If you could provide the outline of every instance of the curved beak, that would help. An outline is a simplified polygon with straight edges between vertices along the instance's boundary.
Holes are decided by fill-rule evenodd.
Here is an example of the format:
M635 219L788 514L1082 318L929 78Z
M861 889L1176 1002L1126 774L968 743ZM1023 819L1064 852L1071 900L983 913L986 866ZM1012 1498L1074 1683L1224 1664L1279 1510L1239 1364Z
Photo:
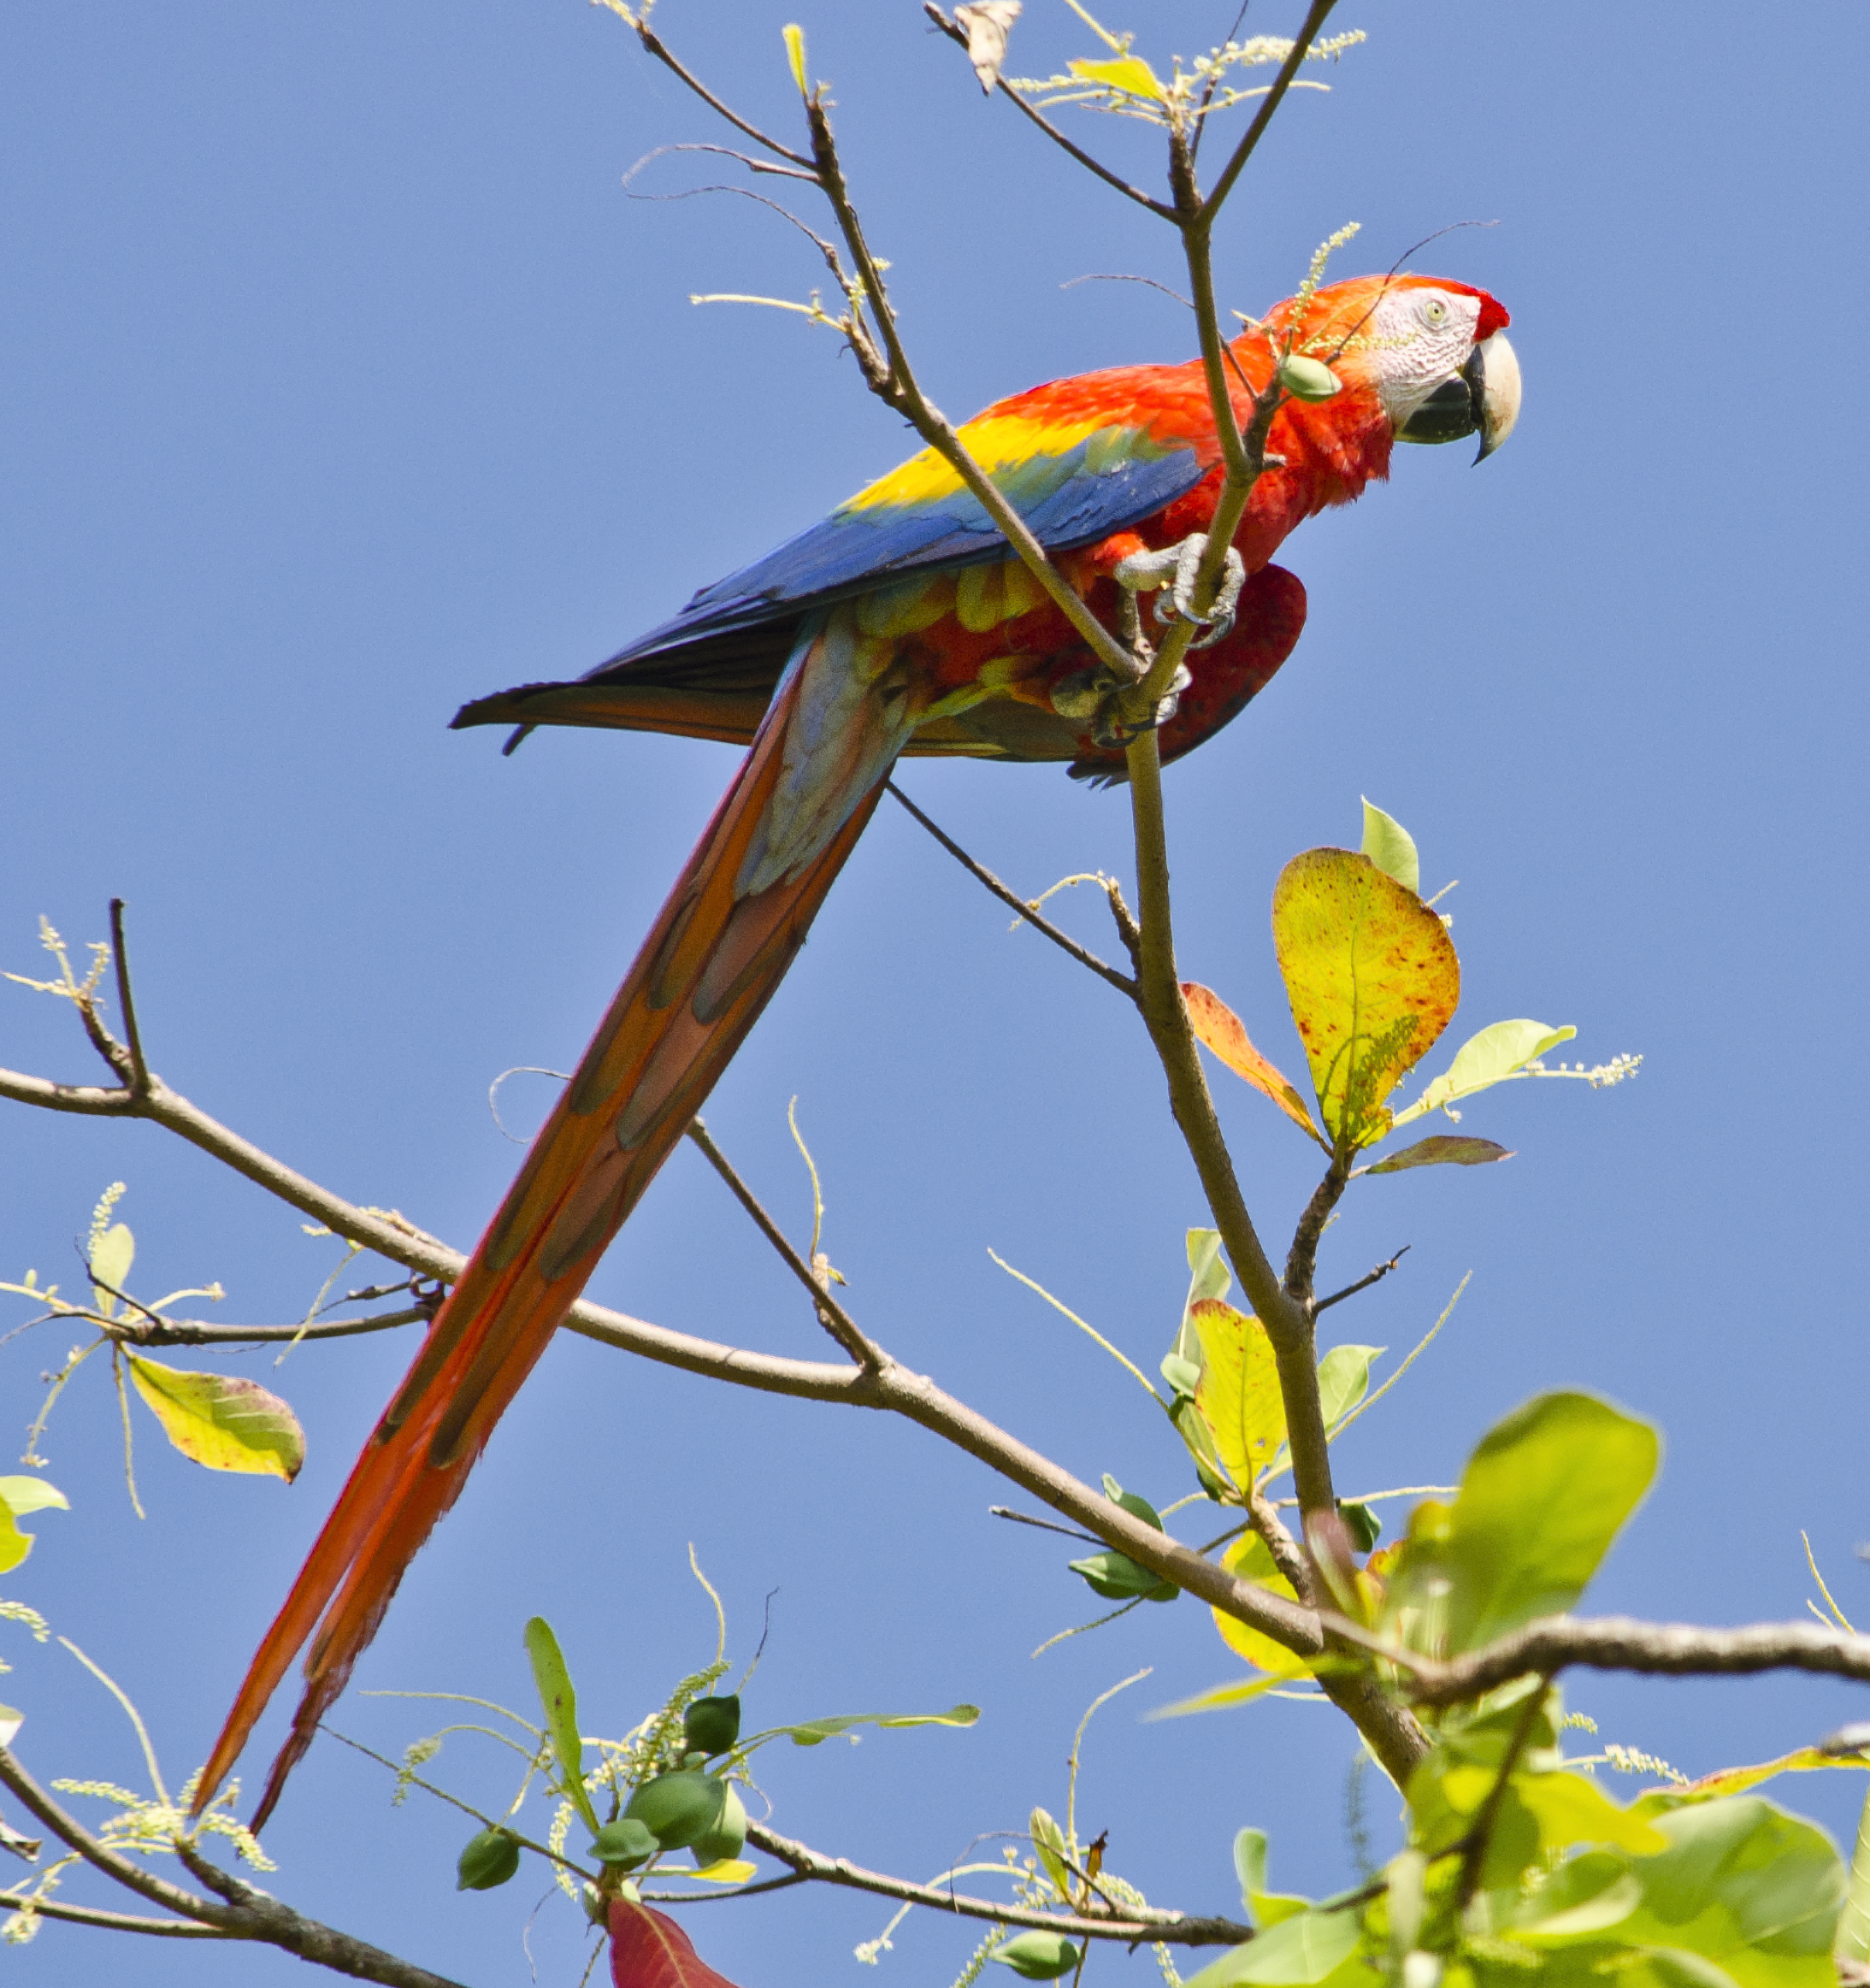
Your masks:
M1477 465L1508 438L1519 418L1522 395L1521 373L1516 355L1503 332L1495 332L1475 348L1466 369L1475 373L1474 394L1476 424L1482 440L1475 461Z
M1418 407L1398 433L1398 440L1435 445L1478 434L1481 444L1475 462L1483 461L1507 439L1516 423L1521 405L1522 383L1518 358L1503 332L1495 332L1474 347L1460 373L1442 381Z

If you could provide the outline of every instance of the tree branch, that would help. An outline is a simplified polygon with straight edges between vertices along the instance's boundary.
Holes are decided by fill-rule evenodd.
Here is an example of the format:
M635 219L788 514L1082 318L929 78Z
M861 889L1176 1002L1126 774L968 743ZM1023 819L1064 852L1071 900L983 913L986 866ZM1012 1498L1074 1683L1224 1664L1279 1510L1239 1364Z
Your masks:
M1174 222L1177 218L1175 209L1134 186L1073 141L1023 97L996 76L996 92L1012 103L1041 132L1088 171L1121 194L1162 218ZM968 35L931 0L924 0L923 12L944 34L966 51L969 46Z
M67 1904L55 1899L30 1898L17 1891L0 1891L0 1905L35 1915L108 1930L119 1930L159 1937L219 1940L237 1938L242 1936L222 1928L185 1920L161 1920Z
M1189 1945L1237 1944L1254 1937L1254 1928L1222 1918L1197 1918L1176 1912L1136 1909L1124 1917L1061 1914L976 1897L873 1873L842 1859L832 1859L757 1824L749 1824L747 1840L805 1879L852 1888L954 1914L1022 1926L1041 1928L1074 1937L1138 1943L1147 1941Z
M102 1843L41 1790L9 1749L0 1747L0 1780L48 1830L91 1865L124 1887L196 1923L192 1928L120 1914L84 1913L84 1921L171 1937L233 1937L271 1944L335 1972L395 1988L461 1988L459 1985L308 1917L208 1862L187 1840L178 1838L174 1847L184 1863L221 1895L221 1901L201 1897L156 1875ZM53 1917L77 1917L82 1909L48 1903L32 1907Z
M1435 1708L1469 1701L1504 1683L1534 1672L1549 1677L1568 1666L1673 1676L1753 1674L1772 1670L1790 1669L1870 1683L1870 1639L1813 1623L1760 1624L1729 1630L1647 1622L1626 1617L1580 1618L1561 1615L1543 1619L1477 1651L1442 1661L1397 1651L1335 1617L1327 1619L1334 1631L1386 1657L1413 1675L1404 1688L1412 1702Z
M892 781L888 783L888 790L931 835L993 894L1028 923L1077 960L1113 986L1134 1002L1138 999L1137 982L1113 968L1038 912L1029 902L1023 900L992 872L981 864L947 834Z
M888 1356L862 1331L790 1242L708 1133L703 1120L697 1115L687 1128L687 1135L734 1195L754 1224L811 1296L818 1319L833 1338L861 1368L873 1371L886 1363Z

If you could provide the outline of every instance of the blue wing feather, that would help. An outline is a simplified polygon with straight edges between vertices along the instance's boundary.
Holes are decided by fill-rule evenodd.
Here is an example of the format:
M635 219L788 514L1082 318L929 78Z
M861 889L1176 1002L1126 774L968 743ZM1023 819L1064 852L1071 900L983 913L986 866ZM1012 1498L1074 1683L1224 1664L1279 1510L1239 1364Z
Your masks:
M698 640L786 619L916 572L956 568L1007 557L1006 542L978 500L964 488L921 504L865 509L846 505L748 567L697 593L679 616L634 640L590 674L593 677L632 660L679 649ZM1029 526L1048 551L1067 551L1089 545L1153 514L1193 489L1206 472L1191 449L1130 453L1124 431L1106 431L1054 457L1041 458L997 478Z

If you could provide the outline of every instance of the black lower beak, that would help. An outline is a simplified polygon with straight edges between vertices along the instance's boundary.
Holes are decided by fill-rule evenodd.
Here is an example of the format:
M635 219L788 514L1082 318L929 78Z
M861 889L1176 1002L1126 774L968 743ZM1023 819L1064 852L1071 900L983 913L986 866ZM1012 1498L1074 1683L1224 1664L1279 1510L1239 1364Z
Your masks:
M1442 381L1419 406L1399 433L1398 439L1407 442L1434 445L1462 439L1483 430L1485 389L1485 363L1481 346L1476 345L1459 375Z

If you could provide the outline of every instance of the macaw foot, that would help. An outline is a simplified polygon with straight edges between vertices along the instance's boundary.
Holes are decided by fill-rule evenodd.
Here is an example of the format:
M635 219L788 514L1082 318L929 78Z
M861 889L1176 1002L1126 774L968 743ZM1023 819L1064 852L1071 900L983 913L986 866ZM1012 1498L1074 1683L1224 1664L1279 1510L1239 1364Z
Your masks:
M1244 563L1236 548L1228 546L1221 586L1207 614L1198 612L1193 605L1193 587L1208 543L1206 534L1194 533L1177 545L1159 551L1130 555L1112 569L1112 577L1123 587L1135 593L1167 588L1168 599L1157 600L1155 613L1159 623L1182 618L1200 624L1204 631L1189 644L1190 649L1206 647L1224 638L1232 628L1236 605L1246 579Z
M1059 716L1074 720L1089 720L1092 740L1100 746L1122 747L1143 733L1163 725L1176 715L1182 693L1189 686L1193 677L1185 664L1179 666L1168 692L1155 702L1153 711L1138 717L1124 708L1134 699L1136 686L1119 678L1107 665L1100 664L1076 672L1053 687L1049 693L1052 707Z

